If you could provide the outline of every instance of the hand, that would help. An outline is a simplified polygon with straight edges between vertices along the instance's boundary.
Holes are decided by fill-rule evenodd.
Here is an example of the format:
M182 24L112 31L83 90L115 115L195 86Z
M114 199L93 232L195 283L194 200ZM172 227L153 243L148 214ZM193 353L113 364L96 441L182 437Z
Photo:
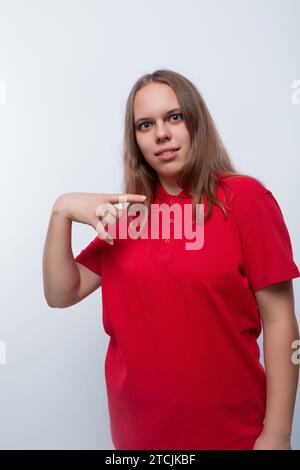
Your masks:
M275 437L262 432L258 438L257 439L253 448L253 450L292 450L290 442L290 439L287 437Z
M128 202L144 202L146 196L134 194L114 194L92 193L82 193L77 192L73 193L65 193L59 196L55 202L52 209L53 213L62 215L72 221L90 225L98 232L100 238L110 244L113 244L113 240L104 227L107 223L111 224L115 222L117 218L120 218L122 211L113 205L112 203Z

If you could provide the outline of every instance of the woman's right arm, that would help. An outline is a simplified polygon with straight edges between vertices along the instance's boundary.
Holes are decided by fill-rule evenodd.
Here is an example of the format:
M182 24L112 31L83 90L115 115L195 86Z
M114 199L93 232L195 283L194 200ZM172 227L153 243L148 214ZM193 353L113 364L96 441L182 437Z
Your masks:
M49 307L65 308L78 302L95 290L100 284L101 277L84 266L76 262L72 250L71 242L72 234L72 221L90 225L98 232L100 237L109 243L111 237L105 230L103 224L105 218L109 218L101 209L110 212L110 220L116 220L120 215L120 210L111 203L119 203L122 196L129 202L142 202L141 196L130 194L125 195L115 194L80 193L67 193L60 196L53 205L49 222L43 255L43 274L44 294ZM97 214L102 214L102 222Z
M47 302L50 307L67 307L74 300L80 284L80 274L78 266L74 258L71 245L72 225L72 221L54 208L51 213L45 244L43 256L43 272L44 294Z

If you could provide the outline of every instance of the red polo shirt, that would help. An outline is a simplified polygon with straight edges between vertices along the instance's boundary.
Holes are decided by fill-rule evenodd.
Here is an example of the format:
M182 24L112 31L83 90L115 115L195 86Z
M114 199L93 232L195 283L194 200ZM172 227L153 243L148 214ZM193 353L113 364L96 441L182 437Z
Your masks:
M290 238L280 207L271 192L254 178L245 176L220 177L220 181L226 186L216 185L217 197L222 201L226 191L229 210L227 221L219 207L214 205L212 218L204 224L204 246L198 250L185 250L186 238L176 239L171 235L169 239L115 239L112 247L97 237L75 259L100 276L102 287L103 326L110 339L105 362L105 373L112 439L116 449L170 449L251 449L262 429L265 411L266 389L265 371L259 359L260 353L257 339L261 332L260 316L254 292L269 285L300 276L299 271L294 261ZM176 196L168 194L158 182L155 203L171 206L174 202L183 206L192 202L191 196L183 191Z

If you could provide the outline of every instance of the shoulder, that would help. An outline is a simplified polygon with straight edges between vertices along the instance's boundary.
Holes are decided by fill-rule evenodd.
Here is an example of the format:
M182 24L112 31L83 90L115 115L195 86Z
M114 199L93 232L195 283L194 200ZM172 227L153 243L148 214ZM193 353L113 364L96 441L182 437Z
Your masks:
M245 213L251 206L256 199L260 196L267 193L272 193L269 189L263 182L256 178L252 176L248 175L236 174L238 175L218 176L218 182L223 189L226 193L226 199L230 209L240 212L245 214Z

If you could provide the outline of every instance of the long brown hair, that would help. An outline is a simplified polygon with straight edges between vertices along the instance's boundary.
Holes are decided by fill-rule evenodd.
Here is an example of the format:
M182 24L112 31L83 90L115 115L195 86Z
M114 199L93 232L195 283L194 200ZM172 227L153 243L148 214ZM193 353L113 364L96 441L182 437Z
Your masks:
M123 184L124 193L143 194L148 195L145 203L149 211L150 205L154 200L158 176L156 172L148 163L143 156L136 142L133 106L136 93L142 88L151 83L160 83L169 85L176 94L180 108L190 136L191 142L190 152L186 162L177 178L178 185L192 196L193 206L193 214L195 214L195 204L204 202L204 197L208 202L208 211L204 218L209 219L214 204L218 205L224 213L225 218L227 218L226 205L226 192L224 204L215 197L215 184L225 185L223 181L219 181L216 175L224 176L229 175L242 175L233 166L208 109L196 86L180 74L168 69L163 69L144 75L138 79L132 88L128 97L126 108L123 150L124 177Z

